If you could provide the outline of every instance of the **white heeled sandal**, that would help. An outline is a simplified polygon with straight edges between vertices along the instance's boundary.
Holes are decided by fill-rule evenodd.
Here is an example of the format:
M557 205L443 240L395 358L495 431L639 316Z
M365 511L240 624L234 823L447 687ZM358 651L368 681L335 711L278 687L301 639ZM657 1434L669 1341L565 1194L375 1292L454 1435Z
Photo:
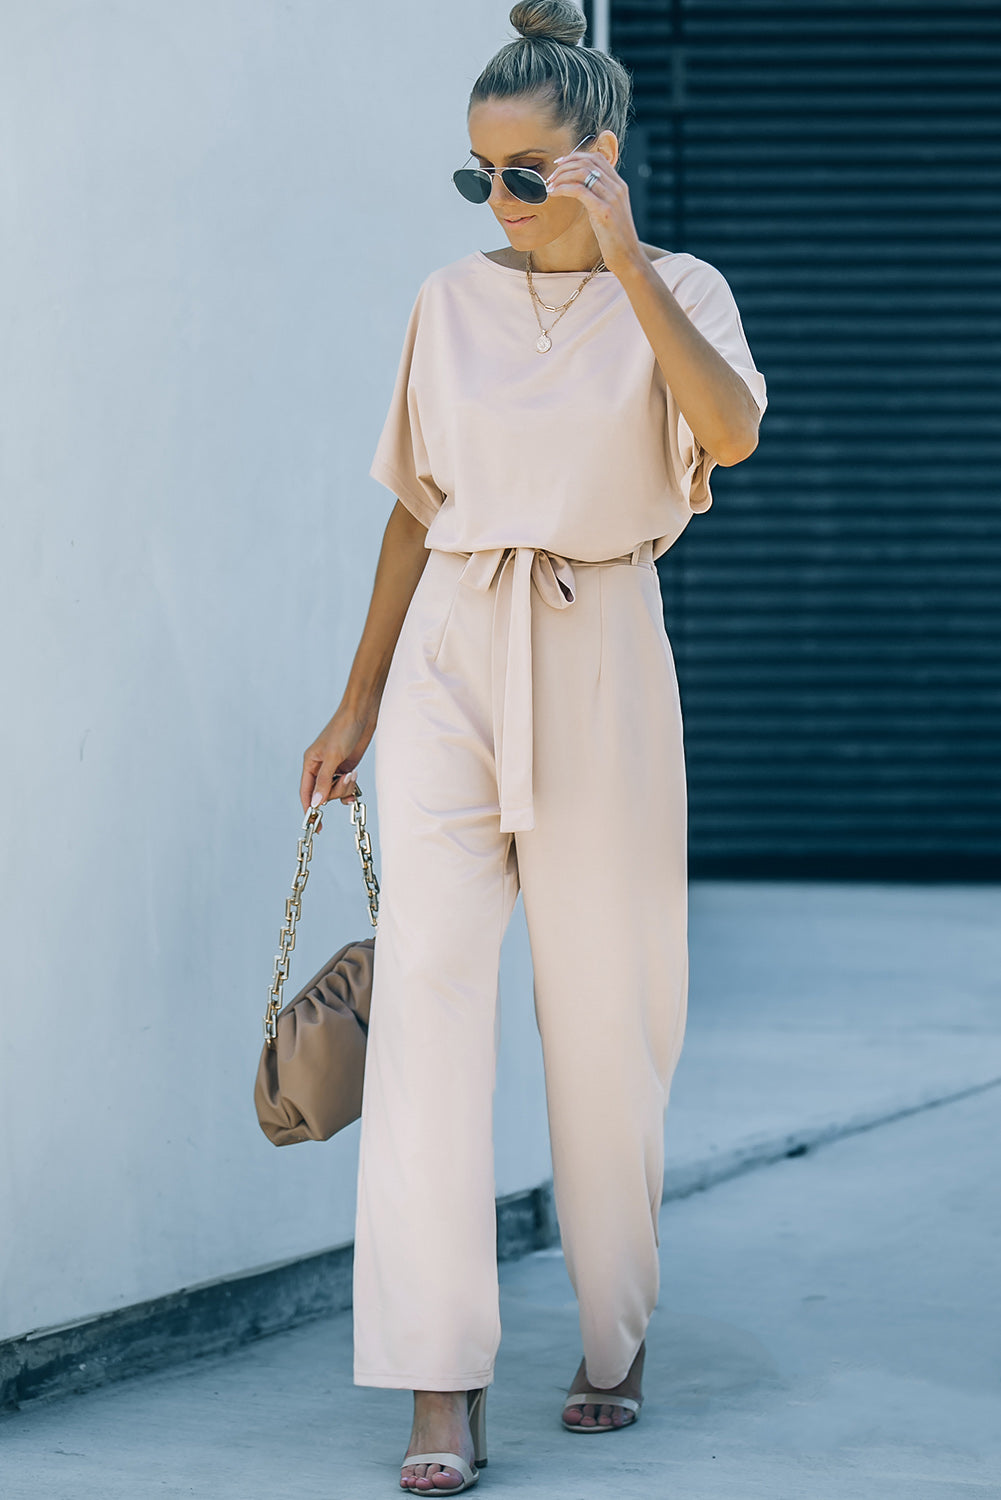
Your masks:
M434 1463L456 1469L463 1477L463 1484L446 1488L417 1489L412 1486L400 1486L401 1490L420 1496L445 1496L459 1494L479 1481L479 1472L487 1463L487 1454L485 1420L485 1406L487 1386L467 1393L467 1409L474 1450L474 1466L470 1466L460 1455L449 1452L434 1452L409 1455L401 1467L401 1476L403 1467L424 1463Z
M621 1430L633 1426L637 1420L642 1401L622 1396L613 1396L608 1392L583 1391L575 1393L565 1401L562 1409L563 1415L570 1407L591 1404L598 1406L608 1404L622 1406L633 1411L634 1415L631 1422L616 1424L611 1423L590 1425L570 1424L565 1419L565 1415L561 1416L562 1425L566 1430L576 1433L591 1433Z

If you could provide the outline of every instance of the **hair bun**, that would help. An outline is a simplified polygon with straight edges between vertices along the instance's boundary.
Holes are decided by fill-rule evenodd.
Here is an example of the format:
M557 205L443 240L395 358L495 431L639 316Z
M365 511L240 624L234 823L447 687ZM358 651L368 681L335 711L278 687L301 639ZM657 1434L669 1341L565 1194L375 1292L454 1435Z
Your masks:
M579 44L586 33L587 27L586 19L579 7L568 0L522 0L512 8L509 17L510 22L525 40L558 42L571 47Z

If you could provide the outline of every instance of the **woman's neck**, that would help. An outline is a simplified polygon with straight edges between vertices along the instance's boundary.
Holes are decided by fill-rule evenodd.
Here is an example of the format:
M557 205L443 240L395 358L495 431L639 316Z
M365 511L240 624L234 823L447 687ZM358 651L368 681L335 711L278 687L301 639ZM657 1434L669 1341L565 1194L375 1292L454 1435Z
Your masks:
M585 274L596 266L602 259L599 243L593 233L589 229L584 233L573 235L568 234L531 252L533 270L543 273L550 272L564 272ZM522 265L527 264L527 256L522 254Z

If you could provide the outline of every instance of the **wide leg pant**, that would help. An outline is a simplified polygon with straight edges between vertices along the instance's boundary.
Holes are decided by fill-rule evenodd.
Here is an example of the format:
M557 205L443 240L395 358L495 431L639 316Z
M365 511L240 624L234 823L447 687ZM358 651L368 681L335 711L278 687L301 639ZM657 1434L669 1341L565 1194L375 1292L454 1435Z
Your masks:
M606 1389L623 1380L645 1334L659 1291L658 1214L662 1196L664 1111L684 1032L688 983L685 771L678 689L650 544L618 561L584 565L527 547L468 554L432 550L408 610L385 686L375 738L381 893L361 1125L354 1269L354 1382L359 1385L458 1391L490 1384L500 1338L492 1126L500 947L520 886L532 952L535 1011L543 1050L556 1208L567 1269L577 1297L589 1380Z

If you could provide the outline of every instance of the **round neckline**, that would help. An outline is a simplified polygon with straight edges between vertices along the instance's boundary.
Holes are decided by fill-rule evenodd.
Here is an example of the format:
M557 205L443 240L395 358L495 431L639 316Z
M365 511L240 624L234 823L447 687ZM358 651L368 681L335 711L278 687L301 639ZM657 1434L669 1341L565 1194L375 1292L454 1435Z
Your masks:
M477 249L474 253L487 265L505 274L524 278L526 274L524 269L519 269L503 265L493 260L482 250ZM547 272L533 271L533 278L546 277L580 277L583 273L577 269L570 271L555 271ZM672 252L648 262L654 265L671 258ZM596 273L595 280L601 275L606 275L614 278L614 273L606 270Z

